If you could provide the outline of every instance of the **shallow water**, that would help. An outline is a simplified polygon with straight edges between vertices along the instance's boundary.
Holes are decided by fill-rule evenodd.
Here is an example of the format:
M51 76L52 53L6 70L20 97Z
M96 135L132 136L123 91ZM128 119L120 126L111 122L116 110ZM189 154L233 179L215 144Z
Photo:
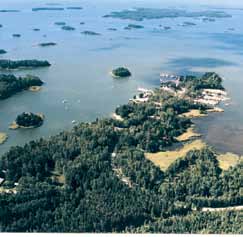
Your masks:
M156 7L160 8L177 6L170 1L167 5L158 1L123 1L118 3L114 1L59 1L63 7L74 6L83 6L83 10L48 11L40 12L32 12L31 8L47 6L48 1L14 0L0 1L0 9L16 9L21 11L17 13L0 13L0 24L4 25L0 30L0 48L7 50L8 54L0 56L0 58L19 59L45 59L51 62L52 66L47 68L14 72L18 74L25 74L29 73L37 75L46 83L40 92L22 92L6 100L0 102L0 131L8 133L9 137L8 141L0 147L0 154L6 151L13 145L22 145L28 141L42 137L48 137L65 129L72 129L72 120L81 121L90 121L98 117L109 116L117 105L125 103L133 96L139 86L152 88L159 85L159 75L161 71L181 73L195 73L207 71L216 71L226 78L224 83L232 98L231 105L225 108L225 113L212 115L196 121L199 131L203 133L205 140L219 151L229 151L243 154L243 97L241 93L243 86L243 59L243 24L243 11L223 9L228 13L232 14L233 18L218 19L214 22L205 23L197 19L189 19L197 24L196 26L186 27L177 26L187 20L182 18L171 19L146 20L138 23L146 28L137 30L124 30L124 27L133 22L129 20L102 18L102 16L114 10L120 10L135 7ZM8 126L22 111L40 112L44 113L46 118L43 126L37 129L12 131L8 130ZM132 72L133 76L127 80L115 80L110 77L109 71L116 66L127 66ZM63 21L77 30L69 32L61 30L61 26L53 25L58 21ZM100 36L87 36L79 33L88 29L102 34ZM49 47L37 47L37 43L56 42L57 46ZM20 33L22 38L12 38L13 33ZM160 26L172 26L171 30L162 30ZM108 28L117 28L117 31L109 31ZM189 9L196 6L180 6ZM236 29L232 32L227 29L232 27ZM40 31L33 31L32 28L40 28ZM63 99L68 101L67 105L62 103ZM200 10L207 9L204 5ZM84 26L79 24L85 22Z

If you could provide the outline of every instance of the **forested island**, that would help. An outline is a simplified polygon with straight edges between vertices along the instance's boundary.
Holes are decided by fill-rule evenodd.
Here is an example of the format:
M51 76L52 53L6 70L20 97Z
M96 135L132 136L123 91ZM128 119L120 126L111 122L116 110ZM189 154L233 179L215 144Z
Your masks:
M64 22L55 22L54 24L59 26L63 26L67 24Z
M60 28L63 30L70 31L74 31L75 29L76 28L69 26L65 25Z
M0 74L0 99L5 99L15 94L24 90L28 89L33 86L42 86L43 82L38 77L34 76L28 75L24 77L17 77L11 74Z
M10 232L93 232L172 233L242 233L242 224L241 220L243 199L240 191L242 187L241 175L242 171L242 161L227 168L221 164L222 160L214 150L206 146L195 148L184 154L180 154L169 162L168 157L161 160L160 156L176 144L182 146L191 145L180 141L176 138L185 133L192 124L191 119L183 115L193 109L207 114L210 105L194 102L195 98L203 94L204 90L217 90L222 87L222 80L216 73L209 73L199 77L188 76L179 78L180 82L168 82L157 89L153 90L140 89L141 93L128 103L117 108L115 118L98 119L90 123L82 123L76 126L70 131L63 132L46 140L42 138L37 141L32 141L22 147L12 147L0 160L0 177L2 181L0 196L0 230ZM157 159L167 164L165 168L157 164ZM197 81L204 82L201 87Z
M128 30L135 29L143 29L144 27L145 26L134 24L128 24L129 25L124 28L124 29Z
M102 34L92 31L87 30L82 32L81 33L81 34L86 35L94 36L98 36Z
M12 13L21 12L18 10L10 10L6 9L2 9L1 8L0 13Z
M198 17L209 18L222 18L233 17L230 15L223 11L189 11L178 9L166 9L144 8L135 8L133 9L126 10L111 12L111 13L104 16L103 17L119 18L120 19L141 21L146 19L148 20L152 19L173 18L183 17L192 18Z
M21 36L21 34L13 34L11 35L15 38L20 38Z
M38 7L36 8L32 8L32 11L36 12L41 11L61 11L66 10L64 8L60 7Z
M0 59L0 69L5 69L9 70L16 69L27 68L31 68L48 67L52 65L47 61L37 60L14 60Z
M58 45L56 43L52 42L48 42L44 43L39 43L38 46L43 47L54 46Z
M0 49L0 56L2 54L6 54L8 52L6 50L2 49Z
M132 75L130 71L126 68L122 67L118 67L120 68L113 69L111 73L112 76L116 78L120 78L129 77Z
M72 10L82 10L84 8L80 7L68 7L65 9Z
M44 115L40 114L36 114L29 112L23 112L22 114L18 115L15 121L10 125L10 129L25 128L33 128L40 127L43 123L44 119Z

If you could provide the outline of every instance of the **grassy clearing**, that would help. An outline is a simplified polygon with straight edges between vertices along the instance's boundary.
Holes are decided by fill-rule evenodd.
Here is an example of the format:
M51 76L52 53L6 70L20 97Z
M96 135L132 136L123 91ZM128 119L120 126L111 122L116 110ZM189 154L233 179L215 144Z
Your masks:
M4 143L8 138L7 134L0 132L0 145Z
M52 174L51 179L56 182L62 185L65 184L65 176L63 174L59 174L57 171L53 171Z
M147 159L151 161L162 170L165 171L173 162L179 158L184 157L189 151L194 150L199 150L205 147L207 145L201 140L196 140L192 142L184 145L183 147L177 150L172 151L168 151L155 153L146 153L145 156Z
M196 137L200 137L201 135L201 134L194 132L193 127L189 127L191 128L188 128L186 132L181 135L177 137L176 136L177 141L182 142L184 142Z
M192 110L191 110L188 112L184 113L180 115L181 117L192 118L204 117L208 115L206 114L202 114L200 110L194 109Z
M233 167L237 165L240 161L243 161L243 156L239 156L235 154L231 153L225 153L227 154L222 154L217 157L217 158L219 162L219 167L223 170L227 170L231 167Z

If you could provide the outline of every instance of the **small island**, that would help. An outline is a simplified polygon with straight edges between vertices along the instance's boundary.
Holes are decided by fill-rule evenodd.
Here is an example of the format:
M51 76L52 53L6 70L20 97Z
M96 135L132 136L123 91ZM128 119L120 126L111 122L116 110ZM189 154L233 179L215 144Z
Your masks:
M213 22L217 21L213 18L206 17L201 19L203 20L201 21L206 22Z
M170 30L172 28L169 26L164 26L163 29L166 30Z
M126 68L122 67L118 67L120 68L117 68L113 70L112 69L111 75L115 78L124 78L129 77L131 76L131 72Z
M68 7L65 9L70 10L82 10L84 8L80 7Z
M196 26L196 23L187 21L183 22L180 26L186 27L187 26Z
M134 29L143 29L144 27L145 26L134 24L129 24L128 26L123 29L129 30Z
M35 28L32 30L37 32L41 30L38 28Z
M44 120L44 115L42 114L36 114L29 112L23 112L22 114L18 115L15 121L11 124L9 128L11 129L26 128L34 128L39 127L43 124Z
M109 28L106 30L113 31L117 31L117 28Z
M43 81L41 81L38 77L34 76L28 75L24 77L17 77L14 75L12 75L0 74L0 100L3 99L5 99L12 96L13 95L24 90L31 89L33 92L32 88L39 88L43 85Z
M55 22L54 24L59 26L63 26L67 24L64 22Z
M84 31L80 33L86 35L97 36L102 34L96 32L90 31Z
M0 24L0 28L4 27L2 26L4 25Z
M21 12L18 10L7 10L3 9L5 10L0 10L0 13L12 13Z
M8 52L3 49L0 49L0 56L2 54L6 54Z
M4 69L9 70L25 68L31 68L48 67L52 65L47 61L37 60L36 59L32 60L11 60L3 59L1 60L0 61L0 69Z
M53 46L58 45L56 43L52 42L48 42L46 43L42 43L38 44L38 46L43 47Z
M20 38L21 36L21 34L13 34L11 35L15 38Z
M36 12L39 11L62 11L65 9L61 7L40 7L38 8L32 8L32 11Z
M139 21L155 19L172 18L186 17L189 18L201 17L216 18L226 18L231 17L233 16L223 11L215 11L211 10L205 11L188 11L180 9L174 9L164 8L160 9L156 8L133 8L135 9L131 9L119 11L115 11L103 16L103 17L107 18L112 17L110 18L115 18L127 20L132 20Z
M70 31L74 31L76 29L73 27L64 25L64 27L63 25L61 29L63 30Z

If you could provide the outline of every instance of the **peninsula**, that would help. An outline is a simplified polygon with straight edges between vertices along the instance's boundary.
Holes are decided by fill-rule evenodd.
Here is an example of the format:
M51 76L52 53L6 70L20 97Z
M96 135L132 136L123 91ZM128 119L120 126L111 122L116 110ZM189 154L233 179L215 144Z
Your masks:
M242 171L242 158L230 158L236 160L228 166L229 158L220 155L200 140L188 141L188 136L180 137L192 127L192 119L182 116L194 108L205 113L211 105L193 101L203 94L204 90L218 90L225 93L221 77L215 73L207 73L198 77L187 76L178 78L174 81L161 82L161 87L153 90L139 88L139 94L127 104L117 107L115 112L118 116L111 118L101 118L89 123L84 122L76 125L71 131L65 131L48 139L41 138L37 141L32 141L22 147L12 147L0 160L0 173L1 183L0 201L4 203L2 213L5 218L0 218L1 231L44 232L91 232L170 233L229 233L240 234L242 230L242 200L240 175ZM29 116L25 114L19 117L21 121ZM30 126L29 119L21 125ZM194 139L198 139L198 134L194 134ZM199 81L203 83L200 87Z

